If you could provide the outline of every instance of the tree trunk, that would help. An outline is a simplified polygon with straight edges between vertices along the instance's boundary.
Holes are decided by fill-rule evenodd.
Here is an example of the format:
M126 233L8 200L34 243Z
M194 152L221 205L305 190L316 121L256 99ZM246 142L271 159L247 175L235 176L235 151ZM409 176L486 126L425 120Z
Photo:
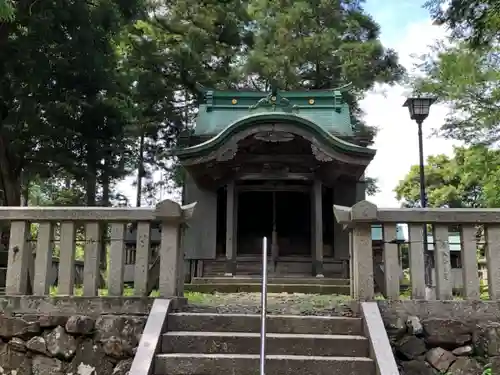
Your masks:
M0 134L0 206L20 206L21 202L21 169L18 167L20 159L9 153L5 140ZM4 222L0 221L0 250L8 250L10 233L10 222ZM4 268L7 264L0 264Z
M0 202L2 206L20 206L21 202L21 169L19 166L19 158L9 153L5 139L0 134Z
M30 183L29 179L28 174L27 172L23 170L21 176L21 182L22 180L21 187L21 206L28 206L29 202L29 191Z
M97 169L96 156L93 148L89 147L86 158L87 170L87 175L85 180L86 188L86 201L87 199L86 206L96 206L97 177Z
M142 187L142 181L144 173L144 143L145 139L144 130L141 134L140 138L139 153L138 174L137 181L136 202L136 207L140 207L141 205Z
M108 152L104 162L102 173L102 196L101 205L106 207L110 205L110 167L110 160L111 156ZM107 260L108 224L103 222L101 226L100 241L100 267L104 272L107 268ZM105 285L104 279L102 282L103 286Z

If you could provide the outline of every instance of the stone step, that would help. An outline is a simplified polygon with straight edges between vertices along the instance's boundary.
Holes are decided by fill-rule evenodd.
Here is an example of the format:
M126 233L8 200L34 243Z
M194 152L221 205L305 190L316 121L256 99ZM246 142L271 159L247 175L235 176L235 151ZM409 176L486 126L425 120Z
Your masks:
M174 354L160 354L155 357L154 375L219 375L223 374L240 375L255 375L259 373L259 355L253 354L201 354L178 353ZM371 359L358 357L334 357L279 355L267 355L266 360L266 374L272 375L375 375L375 365Z
M268 284L280 284L285 285L289 284L302 285L333 285L338 286L349 285L350 281L349 279L335 278L331 278L323 277L325 278L307 277L268 277ZM194 277L191 284L261 284L262 281L260 277L242 276L237 276L233 277Z
M350 295L350 285L325 285L303 284L269 284L267 289L268 293L294 293L313 294L336 295ZM255 293L260 292L262 286L258 283L248 283L244 282L234 283L221 283L194 284L194 283L184 285L184 291L204 293Z
M266 321L266 328L268 333L312 334L347 335L363 335L362 319L347 317L316 316L278 315L268 315ZM247 332L260 333L261 317L257 314L224 314L202 313L176 313L168 315L168 331L214 332Z
M266 336L266 353L272 355L294 355L350 357L369 357L368 341L364 336L348 335L269 333ZM226 354L260 354L260 333L236 332L180 332L172 331L163 335L162 344L162 353L172 353L176 352L185 353Z

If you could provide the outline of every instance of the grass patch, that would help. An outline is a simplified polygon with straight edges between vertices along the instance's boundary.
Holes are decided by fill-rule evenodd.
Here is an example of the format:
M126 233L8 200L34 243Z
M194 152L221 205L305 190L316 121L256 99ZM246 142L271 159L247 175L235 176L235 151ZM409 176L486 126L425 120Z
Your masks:
M196 292L185 292L184 295L190 303L201 304L205 304L210 303L210 301L214 299L214 294L207 294ZM135 291L133 287L125 287L123 293L123 297L135 297ZM59 296L57 285L50 288L50 296L55 297ZM102 288L98 290L98 296L103 297L108 296L108 288ZM73 295L76 296L83 296L83 287L75 287ZM149 297L159 297L160 295L158 290L153 290Z
M309 310L322 309L327 308L333 304L351 301L351 297L347 295L327 294L278 293L268 293L268 300L273 300L288 301L295 304L299 299L304 309ZM233 299L237 304L239 300L251 304L260 302L261 293L209 293L185 291L183 296L192 304L214 306L221 303L228 303ZM135 297L135 291L133 287L125 286L122 297ZM399 299L402 300L411 300L411 289L408 289L401 293ZM489 295L486 287L482 286L481 291L481 300L489 300ZM79 286L74 288L73 296L83 296L83 287ZM50 296L54 297L59 296L57 286L50 287ZM108 288L102 288L98 290L98 295L103 297L108 296ZM158 290L154 290L148 297L158 298L160 295ZM375 296L375 300L385 300L385 297L380 293ZM463 296L457 294L453 296L453 300L464 300Z
M196 292L185 292L184 295L188 300L189 303L198 304L205 304L209 303L214 299L214 295L212 294Z
M135 292L134 288L130 287L124 287L123 294L122 296L127 297L133 297L135 296ZM58 292L58 287L53 285L50 289L50 296L53 297L61 296ZM76 296L83 296L83 287L74 287L74 290L73 295ZM98 289L98 296L103 297L108 296L108 289L106 288L100 288L102 289ZM159 297L159 293L157 290L153 290L149 297Z

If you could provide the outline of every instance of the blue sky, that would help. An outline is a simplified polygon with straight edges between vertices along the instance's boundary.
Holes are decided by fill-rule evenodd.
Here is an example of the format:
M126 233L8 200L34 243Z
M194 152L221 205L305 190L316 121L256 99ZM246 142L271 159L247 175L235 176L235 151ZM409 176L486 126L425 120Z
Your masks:
M419 0L366 0L365 9L368 14L372 15L381 27L381 38L386 45L391 46L397 42L398 38L402 35L401 31L406 29L410 25L430 18L428 10L423 8L425 1Z

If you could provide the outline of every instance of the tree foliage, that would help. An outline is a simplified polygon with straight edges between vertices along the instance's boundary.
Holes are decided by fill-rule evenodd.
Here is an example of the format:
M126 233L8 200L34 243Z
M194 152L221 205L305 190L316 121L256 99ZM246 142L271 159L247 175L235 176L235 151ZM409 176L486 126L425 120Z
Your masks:
M436 45L432 52L422 57L422 63L420 67L425 74L414 81L415 91L436 96L439 101L449 106L449 111L444 124L441 128L441 134L448 138L455 139L468 143L480 143L494 145L500 140L500 46L492 46L487 49L477 50L470 50L464 42L452 46L441 44Z
M500 193L498 189L500 182L500 151L483 146L474 146L470 147L455 147L453 158L442 154L428 157L425 166L426 183L425 183L428 202L429 207L471 208L500 207ZM395 190L397 197L405 207L420 207L419 165L413 165L404 179L400 181Z
M476 49L492 43L494 44L500 42L500 3L496 0L428 0L425 5L431 12L431 14L437 24L446 25L451 29L454 37L464 40Z
M266 81L277 80L285 90L300 88L327 89L351 83L358 92L371 88L375 82L393 83L401 77L403 71L393 50L384 48L379 39L380 29L373 19L365 13L359 1L320 0L308 1L304 0L292 1L270 2L266 0L255 0L251 2L250 11L255 20L255 44L248 57L245 69L250 74L255 74Z
M464 1L451 1L448 8L443 8L444 1L433 0L426 3L438 23L444 23L452 29L452 37L444 42L436 44L429 53L423 56L419 67L423 74L413 79L415 92L435 97L449 108L443 124L438 131L439 135L462 142L466 147L456 148L454 158L439 155L429 157L426 168L427 186L429 205L449 207L499 207L500 201L496 191L500 161L498 147L500 135L500 51L498 41L500 10L498 2L468 0ZM397 196L410 206L418 205L418 167L414 166L404 180L400 182L396 190Z
M375 178L369 177L365 177L366 189L366 195L368 196L372 196L380 192L380 189L377 184L378 182L379 181Z
M0 28L0 73L2 80L0 87L0 169L2 173L0 184L4 205L19 205L20 199L21 174L28 181L33 175L48 176L64 171L70 174L77 181L84 181L88 205L96 204L98 182L104 186L102 193L106 201L111 180L121 176L126 171L121 167L128 153L124 146L125 128L131 113L129 99L130 78L122 68L116 47L116 39L124 25L131 20L135 8L139 11L139 3L133 0L87 2L54 0L39 2L16 2L16 16L13 22L2 24Z
M270 2L266 0L252 0L250 4L250 12L254 19L254 45L244 63L244 70L256 87L268 87L270 83L277 83L284 89L329 89L351 84L350 90L345 92L345 98L350 105L353 115L352 119L357 135L371 143L376 130L368 128L361 120L362 114L358 104L364 93L377 82L393 84L404 76L404 70L398 62L397 54L392 50L384 48L379 39L380 31L379 25L363 9L360 1L344 0L306 0Z
M0 0L0 22L2 21L9 22L7 21L12 21L14 19L15 9L14 5L13 0Z

